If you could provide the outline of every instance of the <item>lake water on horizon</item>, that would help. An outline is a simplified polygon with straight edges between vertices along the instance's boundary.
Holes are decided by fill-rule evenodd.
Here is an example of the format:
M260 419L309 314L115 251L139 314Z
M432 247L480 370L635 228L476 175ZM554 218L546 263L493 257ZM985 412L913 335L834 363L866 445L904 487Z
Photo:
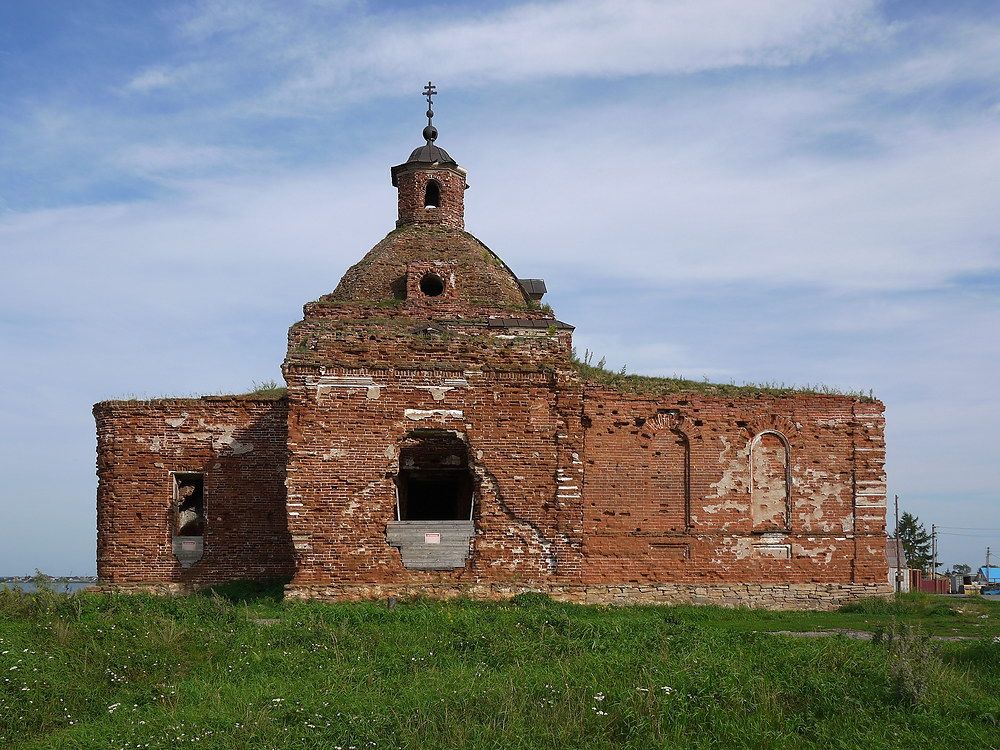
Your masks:
M80 582L76 581L66 582L51 582L50 587L58 593L69 593L83 589L94 584L94 582L86 581ZM32 581L1 581L0 588L17 589L27 593L31 593L38 590L37 585Z

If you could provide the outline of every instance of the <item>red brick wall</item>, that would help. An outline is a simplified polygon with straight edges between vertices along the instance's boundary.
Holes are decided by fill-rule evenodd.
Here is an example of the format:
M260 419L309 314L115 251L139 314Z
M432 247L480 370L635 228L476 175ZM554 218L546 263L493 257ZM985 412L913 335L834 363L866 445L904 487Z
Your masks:
M884 479L882 475L881 406L843 397L802 395L784 398L737 399L679 397L657 400L572 384L542 373L465 373L468 387L444 388L444 375L430 371L370 371L360 383L358 370L328 371L321 379L290 371L289 497L290 527L299 554L295 584L539 583L747 582L877 584L884 581ZM398 469L398 447L414 428L451 429L467 443L478 483L474 552L464 569L449 573L415 572L402 567L399 552L385 542L385 527L395 514L393 477ZM785 530L785 490L781 486L781 523L775 523L771 507L755 512L751 492L750 445L761 432L767 436L765 457L757 461L771 490L784 483L785 451L777 432L789 441L791 515ZM854 488L867 480L868 496L856 496Z
M646 581L876 583L884 581L885 495L881 404L860 402L846 397L807 395L729 399L688 395L657 399L622 394L606 388L586 389L585 412L590 425L585 438L584 579L588 582ZM784 445L777 432L787 440L790 454L790 525L784 531ZM690 528L686 533L677 526L687 492L690 496ZM690 479L685 488L680 443L690 444ZM754 448L754 465L760 472L751 485L750 447L762 433ZM854 488L863 487L868 494L860 495Z
M97 423L98 515L98 576L105 583L121 585L137 582L168 582L199 585L229 580L291 577L292 549L285 519L285 487L287 408L286 401L207 398L130 402L103 402L93 408ZM203 559L184 571L172 553L173 509L173 472L204 472L206 517Z
M143 582L200 583L293 574L291 596L357 597L420 592L440 595L506 596L531 587L574 601L703 601L796 607L827 606L864 594L886 591L883 406L853 398L803 394L785 397L641 396L581 383L570 364L572 329L557 327L550 311L528 301L509 267L463 228L465 176L459 169L405 165L393 174L399 190L399 227L348 270L334 292L304 307L304 319L290 328L283 371L289 389L287 401L258 401L233 398L104 403L94 407L98 426L98 565L100 578L115 585ZM442 431L466 445L475 494L473 551L462 569L430 572L404 568L399 550L386 542L386 525L394 519L401 445L419 442L420 431ZM186 571L175 561L171 547L172 471L205 472L207 520L204 558ZM431 270L442 278L443 293L429 297L420 290L420 278ZM431 177L441 185L439 207L424 208L424 188Z
M398 187L398 225L414 223L427 224L440 224L458 229L464 229L464 192L467 186L464 174L453 168L433 168L428 166L423 168L417 167L408 167L396 174L396 183ZM427 208L424 204L426 184L432 179L438 183L440 191L440 202L436 208Z
M372 592L374 587L441 586L588 587L580 600L592 600L596 587L627 587L615 596L644 596L642 587L681 583L696 586L831 584L873 586L886 581L882 406L841 397L807 395L734 399L685 395L654 399L581 384L567 371L550 369L554 352L540 345L535 371L366 370L286 366L289 401L215 399L101 403L95 409L98 425L99 575L107 583L168 582L199 585L224 580L295 575L292 592L333 585ZM401 444L417 430L449 430L467 445L476 489L474 549L465 567L447 573L404 569L399 551L386 543L386 524L395 517L395 484ZM185 571L171 553L172 472L205 472L207 520L204 559ZM766 470L765 485L782 484L787 439L791 483L789 528L756 522L749 450L761 433L769 450L752 464Z
M446 379L435 371L372 371L365 377L357 371L328 371L318 379L298 371L285 372L289 383L289 446L288 491L289 525L297 553L296 584L324 582L365 583L498 580L539 582L567 574L563 567L579 554L563 531L556 479L563 458L557 436L565 427L556 409L555 378L545 373L512 373L464 372ZM476 484L476 551L463 570L430 573L403 568L399 551L386 543L386 524L395 517L395 491L392 478L398 470L399 447L413 430L449 430L467 444ZM446 385L461 380L468 385ZM370 377L368 384L357 378Z

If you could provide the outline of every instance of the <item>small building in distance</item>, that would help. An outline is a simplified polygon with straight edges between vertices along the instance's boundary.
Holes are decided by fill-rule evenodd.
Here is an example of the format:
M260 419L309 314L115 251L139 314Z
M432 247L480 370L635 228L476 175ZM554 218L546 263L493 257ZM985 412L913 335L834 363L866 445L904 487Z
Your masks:
M978 570L975 578L975 582L984 585L1000 585L1000 567L990 566L981 566Z
M886 556L888 568L888 580L894 590L903 593L910 591L910 584L911 572L905 553L900 540L889 536L886 540Z
M287 388L235 396L97 403L98 573L104 587L179 591L236 579L285 578L287 597L347 600L412 595L500 598L531 590L574 602L692 602L784 608L822 608L891 591L886 554L883 404L871 398L616 375L574 358L573 329L542 302L546 283L519 277L499 256L464 228L466 172L437 142L437 131L429 120L422 145L390 172L398 203L396 226L345 274L333 291L305 305L302 319L290 328L282 372Z

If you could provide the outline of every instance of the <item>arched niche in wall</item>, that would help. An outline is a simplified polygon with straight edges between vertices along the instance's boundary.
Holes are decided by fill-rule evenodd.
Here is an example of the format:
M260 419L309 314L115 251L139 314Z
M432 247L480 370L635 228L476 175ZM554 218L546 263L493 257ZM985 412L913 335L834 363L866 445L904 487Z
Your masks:
M791 465L790 446L786 437L778 430L764 430L755 435L750 442L749 455L750 481L750 508L753 532L790 531L791 507Z
M660 511L666 521L667 529L671 531L685 531L691 526L690 469L690 442L685 434L677 430L668 430L658 434L653 444L654 450L660 460L654 464L653 481L654 491L660 503Z
M653 430L650 443L651 457L648 492L658 519L657 527L662 531L675 532L685 532L691 527L691 449L689 437L679 428L682 422L675 413L659 414L648 425Z

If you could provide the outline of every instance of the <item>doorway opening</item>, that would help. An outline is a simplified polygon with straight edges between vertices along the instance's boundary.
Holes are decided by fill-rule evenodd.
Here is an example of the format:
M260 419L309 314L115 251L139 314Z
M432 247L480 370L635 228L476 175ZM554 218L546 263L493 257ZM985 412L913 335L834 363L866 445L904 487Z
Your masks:
M396 479L398 503L397 519L403 521L467 521L471 519L474 502L474 482L469 463L468 447L456 434L445 430L417 430L409 434L400 448L400 468Z

